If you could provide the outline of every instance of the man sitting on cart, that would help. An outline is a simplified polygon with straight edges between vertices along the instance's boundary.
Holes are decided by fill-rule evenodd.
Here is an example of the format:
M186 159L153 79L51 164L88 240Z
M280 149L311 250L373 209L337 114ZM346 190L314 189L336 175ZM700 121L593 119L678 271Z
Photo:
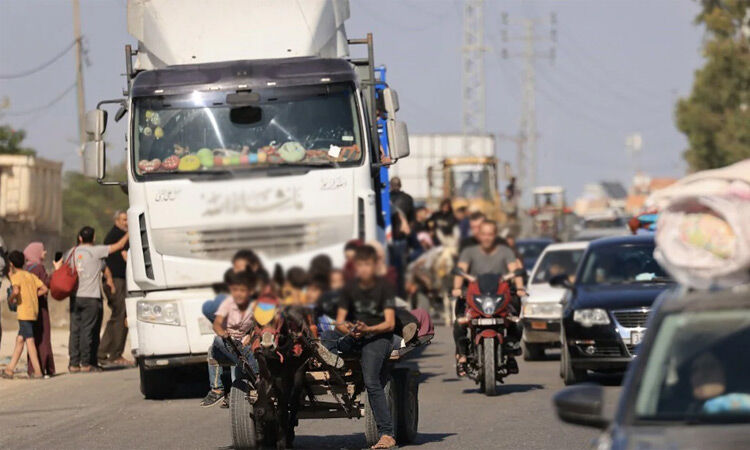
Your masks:
M224 399L225 391L221 376L221 366L237 366L239 362L237 357L223 339L227 337L241 341L244 355L252 365L256 364L249 345L250 333L254 324L252 298L257 286L257 280L253 272L247 270L240 272L234 272L231 268L225 275L225 280L231 294L219 305L213 324L213 329L216 334L214 341L208 352L208 370L211 389L201 403L202 407L212 407ZM257 371L257 367L252 368Z
M354 258L356 277L345 286L339 299L337 317L337 330L344 335L337 343L338 350L343 353L361 352L361 367L369 401L377 425L379 440L372 448L385 449L395 447L394 430L393 422L384 389L388 379L388 361L393 347L392 338L395 325L395 295L391 287L383 278L376 276L378 256L376 250L372 246L365 245L357 248Z

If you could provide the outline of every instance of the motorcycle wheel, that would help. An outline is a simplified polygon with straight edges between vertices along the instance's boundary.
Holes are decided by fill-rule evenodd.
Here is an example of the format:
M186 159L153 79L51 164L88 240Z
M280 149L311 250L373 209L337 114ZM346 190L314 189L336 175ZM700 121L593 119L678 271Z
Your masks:
M497 364L495 346L495 339L486 337L482 340L483 366L482 389L487 396L494 396L496 387L496 376Z
M255 423L253 411L253 407L247 399L247 391L250 387L242 380L238 380L232 385L229 398L232 432L233 448L238 449L253 449L257 448L257 439Z

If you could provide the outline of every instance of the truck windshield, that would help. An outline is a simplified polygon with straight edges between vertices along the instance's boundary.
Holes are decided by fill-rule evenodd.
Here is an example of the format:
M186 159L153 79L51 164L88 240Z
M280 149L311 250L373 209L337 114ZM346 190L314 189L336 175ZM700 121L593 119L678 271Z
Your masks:
M478 164L452 166L450 174L451 180L451 195L468 199L483 199L491 201L493 196L494 177L491 168L488 166Z
M338 167L358 164L362 159L362 143L354 92L347 84L318 86L266 89L244 95L224 92L207 92L195 91L190 94L139 98L134 99L133 150L133 165L136 175L142 178L159 178L195 174L232 173L277 167ZM233 94L244 99L226 102Z

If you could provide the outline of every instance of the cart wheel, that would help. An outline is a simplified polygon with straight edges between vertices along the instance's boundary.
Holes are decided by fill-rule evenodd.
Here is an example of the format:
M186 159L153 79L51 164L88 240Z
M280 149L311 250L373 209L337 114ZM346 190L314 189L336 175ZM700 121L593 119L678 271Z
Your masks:
M379 436L375 419L372 409L369 403L369 399L366 391L363 396L365 408L365 415L364 419L365 427L365 435L368 447L377 443L379 439ZM390 408L392 420L394 424L394 432L396 429L396 425L398 424L399 414L397 407L398 403L397 398L397 390L394 386L393 377L390 377L385 387L385 395Z
M255 449L257 446L257 437L254 417L253 412L253 407L247 399L248 384L243 380L236 380L231 387L229 400L232 429L233 448L238 449Z
M399 445L404 445L413 443L416 439L418 431L419 409L418 396L419 374L416 370L406 370L394 372L394 380L397 384L399 393L398 400L398 420L396 423L396 438Z

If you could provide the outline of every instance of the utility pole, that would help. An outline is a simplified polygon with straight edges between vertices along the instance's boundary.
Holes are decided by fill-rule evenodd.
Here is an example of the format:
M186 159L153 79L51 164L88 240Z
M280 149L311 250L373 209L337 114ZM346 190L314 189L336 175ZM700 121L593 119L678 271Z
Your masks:
M75 56L76 74L77 96L78 123L79 133L79 155L81 155L81 163L83 166L83 147L86 140L85 123L85 105L83 79L83 55L83 51L81 34L80 13L80 5L79 0L72 0L73 6L73 27L75 42Z
M485 84L484 61L484 22L483 13L484 7L483 0L464 0L463 24L462 71L462 118L463 150L466 155L477 155L476 142L471 136L486 133L485 110Z
M550 38L537 36L535 26L543 22L538 19L524 18L517 22L523 29L523 33L516 40L523 41L523 51L517 54L510 54L506 48L502 50L502 57L517 56L523 58L523 74L522 109L519 134L517 142L518 146L517 165L517 182L523 195L529 194L537 183L537 169L538 165L537 152L537 143L538 135L536 119L535 82L535 62L537 58L548 58L553 61L555 57L555 51L554 46L548 52L540 52L536 50L537 42L547 40L552 41L553 45L556 41L556 16L553 12L550 16ZM503 25L508 26L509 22L507 15L503 13ZM503 30L503 41L508 41L508 30Z

